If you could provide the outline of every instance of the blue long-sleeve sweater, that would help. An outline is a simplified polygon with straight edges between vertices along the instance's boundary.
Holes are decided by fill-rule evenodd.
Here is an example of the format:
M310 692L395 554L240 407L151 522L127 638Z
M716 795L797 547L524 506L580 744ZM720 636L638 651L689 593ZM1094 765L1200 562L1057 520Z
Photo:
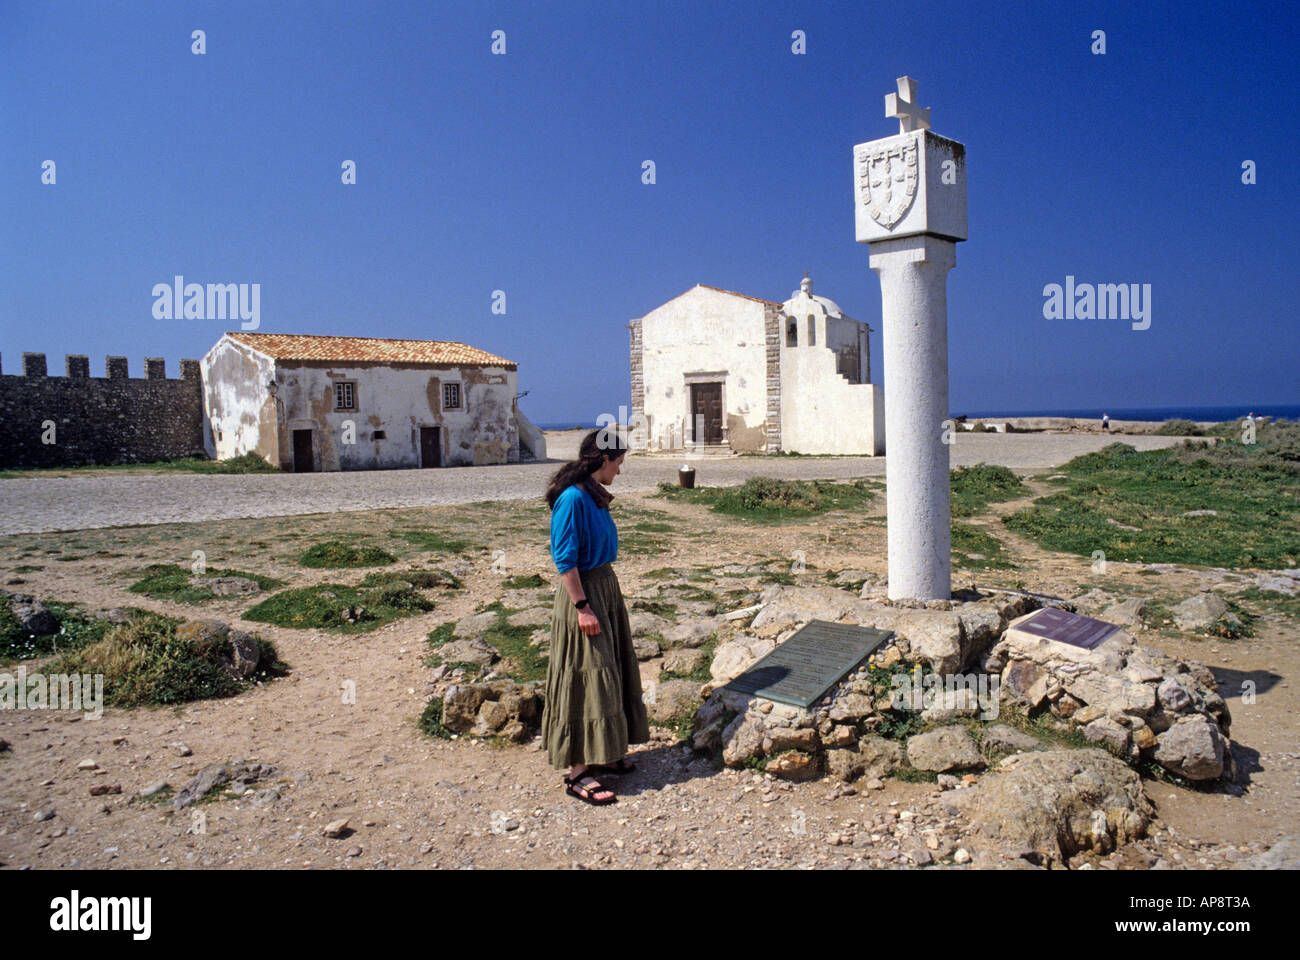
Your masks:
M558 572L562 574L575 566L582 572L613 561L617 557L618 541L617 529L608 509L599 509L590 494L576 484L568 487L557 497L551 517L551 553Z

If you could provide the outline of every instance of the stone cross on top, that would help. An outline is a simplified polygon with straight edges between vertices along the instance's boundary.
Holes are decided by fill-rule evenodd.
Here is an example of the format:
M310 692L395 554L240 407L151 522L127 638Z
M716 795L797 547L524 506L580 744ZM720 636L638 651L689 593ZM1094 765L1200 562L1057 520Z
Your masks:
M886 117L899 119L900 127L899 134L917 130L930 129L929 109L916 106L917 81L907 76L897 79L898 94L890 93L885 96Z

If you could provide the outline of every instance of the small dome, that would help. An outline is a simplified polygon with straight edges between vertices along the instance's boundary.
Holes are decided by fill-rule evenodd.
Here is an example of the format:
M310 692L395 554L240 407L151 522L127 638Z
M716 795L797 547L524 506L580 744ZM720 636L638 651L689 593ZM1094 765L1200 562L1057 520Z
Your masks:
M810 276L805 275L801 281L799 290L793 292L791 298L783 306L784 311L791 316L802 316L806 315L810 306L815 303L827 317L844 317L843 312L833 300L812 294L812 281Z

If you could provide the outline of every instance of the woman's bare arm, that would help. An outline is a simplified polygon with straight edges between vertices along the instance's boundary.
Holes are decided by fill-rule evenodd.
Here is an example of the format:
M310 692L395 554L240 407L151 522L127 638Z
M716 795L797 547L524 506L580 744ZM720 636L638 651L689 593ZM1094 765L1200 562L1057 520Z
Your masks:
M574 567L561 574L561 580L573 604L585 599L585 591L582 585L578 569ZM588 635L593 636L600 632L599 620L588 605L577 611L579 628Z

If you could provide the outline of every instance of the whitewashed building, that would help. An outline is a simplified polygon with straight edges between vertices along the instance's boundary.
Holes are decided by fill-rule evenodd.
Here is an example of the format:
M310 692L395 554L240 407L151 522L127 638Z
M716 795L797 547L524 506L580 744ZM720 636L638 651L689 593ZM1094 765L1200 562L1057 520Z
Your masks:
M812 294L812 280L806 276L789 300L779 303L699 284L630 324L632 424L631 446L655 451L738 452L880 455L884 454L884 405L882 388L871 382L868 324L848 318L832 300Z
M201 360L206 450L216 460L255 452L285 470L298 472L497 464L546 458L543 437L517 409L517 364L460 342L227 332Z

